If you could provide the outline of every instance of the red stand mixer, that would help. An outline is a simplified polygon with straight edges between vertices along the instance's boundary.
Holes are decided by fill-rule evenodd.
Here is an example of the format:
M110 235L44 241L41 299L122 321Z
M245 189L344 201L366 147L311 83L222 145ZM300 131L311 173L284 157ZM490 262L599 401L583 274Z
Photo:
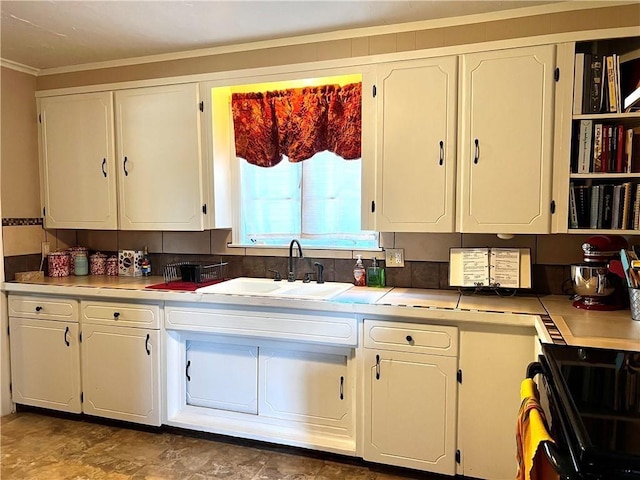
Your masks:
M629 247L625 238L615 235L597 235L587 239L582 246L584 263L571 266L571 278L574 290L579 298L573 302L573 306L580 309L595 310L618 310L626 308L628 299L624 282L624 273L620 259L620 251Z

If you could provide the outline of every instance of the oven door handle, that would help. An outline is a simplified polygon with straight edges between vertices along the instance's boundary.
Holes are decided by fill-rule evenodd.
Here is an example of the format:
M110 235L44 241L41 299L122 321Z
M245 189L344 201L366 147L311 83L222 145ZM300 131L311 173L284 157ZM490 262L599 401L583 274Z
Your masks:
M555 443L550 441L542 441L541 445L546 456L550 464L562 480L576 480L580 478L576 472L575 464L571 460L568 455L562 454L558 449ZM533 378L535 375L540 374L546 377L546 372L541 362L533 362L528 365L526 374L528 378Z

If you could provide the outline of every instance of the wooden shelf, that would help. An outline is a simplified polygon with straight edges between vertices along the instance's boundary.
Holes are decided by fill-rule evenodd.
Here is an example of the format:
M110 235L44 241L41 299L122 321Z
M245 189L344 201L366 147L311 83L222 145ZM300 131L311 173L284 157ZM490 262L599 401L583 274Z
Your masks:
M640 173L571 173L570 176L571 179L631 179L636 178L640 179Z
M581 234L594 235L598 234L619 235L640 235L640 230L633 230L625 229L627 230L617 229L573 229L569 228L567 233L572 234Z
M640 120L640 112L631 112L627 113L597 113L583 114L573 115L573 120L615 120L632 119L636 119Z

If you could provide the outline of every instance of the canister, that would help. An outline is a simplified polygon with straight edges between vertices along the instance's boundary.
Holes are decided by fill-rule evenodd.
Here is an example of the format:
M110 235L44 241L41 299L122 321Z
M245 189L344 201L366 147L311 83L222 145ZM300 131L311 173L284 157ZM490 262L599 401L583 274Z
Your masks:
M83 276L88 274L89 268L87 256L85 252L79 252L81 251L75 253L74 268L74 272L76 276Z
M90 256L90 275L106 275L106 265L107 255L103 254L98 252Z
M118 260L117 256L110 256L106 261L106 274L110 276L117 276L118 274Z
M62 277L69 276L70 271L69 268L69 261L70 255L66 252L50 252L47 257L48 261L48 275L51 277Z

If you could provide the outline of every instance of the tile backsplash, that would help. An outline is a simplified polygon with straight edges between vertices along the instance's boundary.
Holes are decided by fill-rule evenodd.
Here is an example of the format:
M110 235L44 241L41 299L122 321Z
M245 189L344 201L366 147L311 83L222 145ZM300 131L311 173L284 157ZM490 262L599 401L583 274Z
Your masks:
M200 232L98 231L84 230L45 230L39 222L12 222L3 220L3 235L5 254L5 277L11 281L17 271L36 270L40 267L40 241L50 241L52 251L65 249L71 246L80 245L106 253L114 253L121 249L141 249L147 246L151 258L153 274L161 275L163 266L170 262L183 261L214 263L221 260L229 262L228 276L271 277L270 270L278 270L285 277L288 270L286 252L281 249L248 248L228 247L231 240L231 230L215 230ZM583 261L580 246L590 236L586 235L519 235L508 241L498 239L496 235L462 234L382 233L382 244L387 248L403 248L405 255L405 266L401 268L386 268L388 286L423 288L448 288L449 247L519 247L531 249L533 292L561 294L566 288L569 277L569 265ZM355 252L346 251L334 252L305 250L305 259L295 260L299 279L305 272L314 272L313 261L320 261L325 266L325 280L330 281L351 282ZM372 257L382 258L381 251L362 255L368 266Z

